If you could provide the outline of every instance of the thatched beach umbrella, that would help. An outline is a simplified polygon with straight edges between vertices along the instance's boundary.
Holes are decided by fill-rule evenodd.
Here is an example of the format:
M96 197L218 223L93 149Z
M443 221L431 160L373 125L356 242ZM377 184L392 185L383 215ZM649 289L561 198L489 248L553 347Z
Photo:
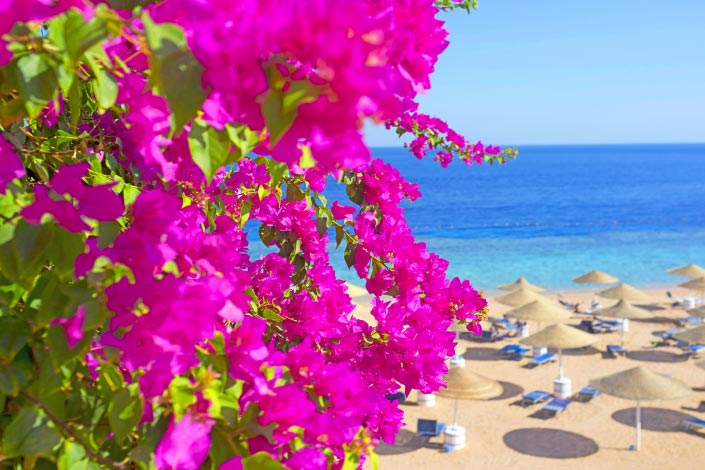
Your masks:
M506 316L525 321L550 322L554 323L566 320L572 316L571 313L566 311L563 307L547 298L541 297L531 302L508 311L504 314Z
M634 287L624 283L610 288L599 292L595 295L602 297L612 299L622 299L632 301L647 301L652 298L646 293Z
M572 280L576 283L595 284L609 284L617 282L620 279L605 272L594 270L577 277Z
M653 314L646 310L632 305L629 301L622 299L611 307L597 310L592 313L595 315L603 316L622 319L623 321L626 319L646 319L653 318ZM620 330L621 347L624 345L624 326Z
M701 297L705 288L705 277L697 277L699 278L692 279L688 281L678 284L679 287L683 287L687 289L692 290L700 291Z
M684 276L693 278L704 277L705 275L705 268L695 264L689 264L682 266L678 267L669 269L666 272L670 274Z
M455 399L453 427L458 427L458 400L485 400L497 397L503 393L503 386L498 382L473 372L465 367L451 367L444 377L447 385L436 393L438 396Z
M570 380L564 377L564 373L562 357L562 350L579 348L591 345L597 342L597 338L574 327L559 323L554 325L549 326L538 332L530 336L519 341L520 344L531 346L544 346L553 348L558 350L559 356L559 376L556 383L560 383L559 387L564 391L562 398L570 396Z
M705 345L705 325L701 325L696 327L683 331L673 334L672 337L680 341L684 341L691 344L701 344Z
M703 318L705 318L705 305L699 307L687 310L687 313L691 316Z
M642 401L648 401L679 398L688 395L692 391L690 387L681 381L652 371L643 367L637 367L591 380L590 385L602 392L625 399L637 401L636 412L636 450L640 450L641 442L641 416L640 405Z
M498 288L502 290L511 291L522 287L526 288L535 292L543 292L545 289L539 286L535 285L531 283L524 277L520 277L513 283L498 286Z
M496 297L494 300L500 303L514 307L518 307L527 304L542 297L544 297L534 291L524 287L522 287L517 289Z

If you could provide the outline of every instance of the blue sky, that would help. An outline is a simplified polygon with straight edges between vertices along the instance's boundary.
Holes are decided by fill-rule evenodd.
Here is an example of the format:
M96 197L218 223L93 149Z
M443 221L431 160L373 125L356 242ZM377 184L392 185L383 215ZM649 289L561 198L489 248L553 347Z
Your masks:
M437 65L430 92L420 99L422 111L443 118L470 139L496 144L633 143L666 142L705 142L705 0L650 2L631 0L610 0L599 2L568 0L480 0L480 8L469 16L461 12L443 15L452 42ZM374 146L400 145L396 135L379 128L367 129L367 143Z

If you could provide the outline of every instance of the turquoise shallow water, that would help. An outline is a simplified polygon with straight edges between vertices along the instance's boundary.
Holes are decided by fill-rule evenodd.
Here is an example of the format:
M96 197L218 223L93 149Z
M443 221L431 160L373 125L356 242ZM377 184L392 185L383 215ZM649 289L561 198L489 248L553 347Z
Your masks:
M445 170L429 159L418 162L401 148L374 149L375 155L395 165L409 181L419 184L423 198L405 206L408 222L419 239L450 262L450 275L469 279L477 288L492 291L499 284L510 282L523 274L532 281L551 289L578 288L570 279L590 270L598 269L612 273L628 283L643 286L672 286L686 279L666 274L665 269L692 262L705 265L705 144L657 145L521 146L519 159L503 166L466 166L456 162ZM355 282L355 275L344 266L341 253L333 252L333 263L342 278ZM333 198L348 201L342 189L334 183L328 186Z

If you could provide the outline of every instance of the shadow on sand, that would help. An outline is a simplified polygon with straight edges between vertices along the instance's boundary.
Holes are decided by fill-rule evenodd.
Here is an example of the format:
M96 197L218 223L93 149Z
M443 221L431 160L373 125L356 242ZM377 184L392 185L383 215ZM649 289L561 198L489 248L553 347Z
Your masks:
M652 350L640 350L638 351L633 351L627 352L627 357L634 360L649 362L662 362L671 363L687 361L691 354L687 353L676 354L671 352Z
M495 361L503 359L502 355L500 354L499 349L484 347L468 347L463 355L466 360L479 361Z
M588 346L583 348L571 349L567 349L561 351L564 356L583 356L597 354L602 352L592 346ZM557 349L549 348L549 352L557 353L558 351Z
M523 393L524 389L520 386L515 384L503 381L499 381L503 388L503 393L497 397L490 399L491 401L502 400L512 398L517 396Z
M393 446L388 445L383 442L381 442L375 450L376 453L380 455L397 455L412 452L424 446L424 438L416 436L416 434L406 429L401 429L397 435Z
M512 431L504 435L503 440L508 447L520 453L545 458L562 459L579 458L591 455L598 451L598 446L595 441L579 434L556 429L536 428L526 428Z
M685 430L682 420L691 416L691 415L668 409L647 407L641 407L641 413L642 429L651 431L662 432L681 432ZM620 423L631 427L635 427L636 408L632 407L616 411L610 416L616 421Z

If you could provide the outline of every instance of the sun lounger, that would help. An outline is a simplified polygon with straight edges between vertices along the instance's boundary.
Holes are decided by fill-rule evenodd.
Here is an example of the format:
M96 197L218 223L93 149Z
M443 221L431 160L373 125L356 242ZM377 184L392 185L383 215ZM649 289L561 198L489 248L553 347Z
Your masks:
M515 323L507 319L503 318L491 318L490 320L491 322L499 327L509 330L515 330L517 327Z
M687 317L682 317L677 319L677 321L680 325L684 326L691 325L696 325L700 324L703 320L699 317L691 316Z
M589 401L596 397L600 395L600 391L590 386L586 386L576 393L576 398L582 401Z
M567 399L563 399L555 398L540 409L541 412L550 414L555 415L564 411L571 402L571 400Z
M618 355L620 355L624 356L626 353L622 346L618 345L608 345L607 348L607 352L613 356L614 358Z
M519 360L523 359L524 355L530 351L530 348L526 347L516 344L509 344L500 349L500 353L505 356L509 357L510 359Z
M417 431L416 435L423 438L425 443L427 441L432 437L435 437L439 435L444 431L446 427L445 423L438 422L437 420L423 419L417 419Z
M693 417L684 418L682 422L685 424L687 430L697 430L701 428L705 427L705 420L703 420Z
M554 353L546 353L539 356L532 358L529 364L532 367L540 366L541 365L550 362L554 362L556 354Z
M400 391L399 392L386 394L386 398L390 401L396 401L399 403L404 403L406 396L404 392Z
M537 403L543 402L547 400L551 397L551 394L544 391L536 390L522 395L522 397L518 403L523 406L536 404Z
M691 355L696 356L704 352L705 352L705 345L697 344L693 345L690 345L688 349L691 354Z
M590 320L582 320L578 327L579 328L594 334L597 333L604 333L609 331L609 327L597 322Z

